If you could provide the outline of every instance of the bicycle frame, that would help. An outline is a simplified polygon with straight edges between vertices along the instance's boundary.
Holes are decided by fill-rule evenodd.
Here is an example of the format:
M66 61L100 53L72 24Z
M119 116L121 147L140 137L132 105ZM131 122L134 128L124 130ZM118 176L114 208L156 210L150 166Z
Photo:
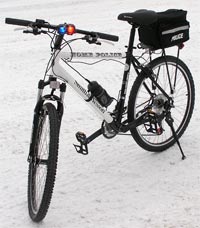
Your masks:
M45 82L41 79L41 86L39 82L38 101L35 110L35 115L40 111L43 104L45 100L57 101L58 106L57 107L58 113L60 120L60 124L62 119L63 111L63 105L64 95L66 88L66 82L90 107L96 112L103 122L101 128L88 137L83 133L77 132L76 136L81 145L74 145L78 153L86 154L88 153L87 144L88 144L100 135L102 134L109 139L111 137L104 134L105 129L103 128L108 127L113 137L119 133L125 133L130 130L136 127L149 121L148 118L145 118L145 113L139 116L138 118L131 122L129 122L127 118L122 121L124 115L125 107L125 102L129 77L130 67L132 63L138 77L149 78L152 82L166 97L170 102L170 97L166 93L160 86L154 78L152 70L147 66L142 66L138 60L133 56L133 46L135 35L135 31L136 27L132 26L130 35L129 42L126 54L126 58L121 88L119 97L113 113L108 112L104 106L103 107L93 95L91 100L91 95L85 87L86 86L79 83L65 68L63 65L66 60L71 60L71 53L60 50L61 45L63 36L59 35L56 38L53 55L51 62L51 67L48 72L49 80ZM50 84L52 91L49 95L42 96L43 87ZM56 89L60 89L60 98L53 94ZM148 87L144 81L144 86L151 96L153 97L153 95ZM65 82L61 85L57 80L57 78ZM114 56L114 58L122 58L123 54L118 56ZM91 56L97 58L102 57L99 55L95 55ZM32 149L30 149L29 157L31 157Z
M63 62L62 59L67 59L71 58L71 53L67 52L63 52L58 50L56 50L55 55L54 64L51 69L50 75L51 75L54 77L59 78L68 84L69 84L72 89L85 101L89 99L90 95L87 91L87 89L76 80L74 78L63 66L62 63ZM109 112L99 103L95 97L94 97L89 101L87 101L87 102L92 109L96 112L101 119L107 121L105 122L109 123L113 122L113 118ZM97 58L99 57L97 56L96 56Z
M64 36L58 36L56 41L54 57L52 61L53 65L51 68L50 75L52 75L52 77L59 78L68 84L69 84L72 89L85 101L89 99L90 95L85 87L76 81L67 71L62 65L62 59L70 59L71 57L71 53L64 52L59 50L63 37ZM118 108L119 114L117 117L117 122L121 122L123 112L124 108L124 104L125 100L128 81L128 77L130 69L131 60L133 43L134 39L135 32L135 28L132 28L129 44L128 49L128 53L126 57L126 61L125 66L121 92L119 100L117 106L118 104L117 110ZM109 112L99 103L95 97L93 97L90 101L86 101L94 110L102 120L109 124L113 122L113 118ZM97 58L100 56L96 56Z
M87 92L87 89L76 80L74 78L63 66L64 62L63 59L67 60L71 59L71 53L62 51L60 51L60 47L62 40L62 36L58 36L57 39L54 55L52 62L52 66L50 70L50 75L54 78L58 78L62 80L66 83L69 84L72 89L97 113L100 118L108 124L112 124L112 128L117 132L126 132L132 128L136 127L141 124L145 122L143 116L134 121L130 123L126 120L122 122L123 115L128 83L129 77L130 68L131 64L132 64L138 76L149 77L152 81L161 91L169 100L170 98L154 79L152 75L152 71L147 67L143 67L137 59L133 55L133 46L135 35L135 31L136 27L133 25L130 34L129 42L126 54L126 58L120 94L115 110L118 111L114 119L112 115L99 103L95 97L89 99L91 94ZM122 58L125 56L121 53L122 54L114 56L114 58ZM97 54L96 55L92 55L93 59L94 57L98 58L102 56ZM50 87L53 89L58 89L55 87ZM87 58L88 56L84 56ZM116 124L118 125L116 128Z

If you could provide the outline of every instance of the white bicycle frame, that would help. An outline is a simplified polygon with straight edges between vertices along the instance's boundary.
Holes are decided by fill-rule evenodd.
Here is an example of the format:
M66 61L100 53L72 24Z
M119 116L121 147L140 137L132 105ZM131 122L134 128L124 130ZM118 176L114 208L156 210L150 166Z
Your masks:
M64 61L61 59L66 59L66 60L71 58L71 53L67 52L63 52L58 50L55 53L54 65L51 69L50 75L55 76L53 77L59 78L68 84L69 84L72 89L85 101L90 97L90 94L88 93L86 88L77 82L69 72L64 68L62 62ZM93 97L90 101L86 101L98 115L101 119L106 121L107 123L111 123L113 120L113 118L109 112L99 103L95 97ZM92 57L95 58L102 58L100 54L95 53ZM122 58L123 55L118 55L120 56L116 56L110 57L109 55L109 58ZM80 52L80 55L77 55L77 57L84 57ZM86 58L91 56L89 55L90 56L85 56ZM106 57L105 55L104 58Z

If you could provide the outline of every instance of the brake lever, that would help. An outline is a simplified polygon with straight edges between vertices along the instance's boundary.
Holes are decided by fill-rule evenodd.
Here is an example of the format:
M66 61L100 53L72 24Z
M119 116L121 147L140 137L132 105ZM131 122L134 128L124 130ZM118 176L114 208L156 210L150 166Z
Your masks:
M101 42L97 40L95 43L97 45L101 45Z
M30 28L25 29L27 30L23 30L23 33L30 33L34 35L40 35L42 33L47 34L47 31L42 30L36 27L32 27Z
M23 33L30 33L36 35L42 34L41 33L40 29L39 29L36 27L31 27L33 28L28 28L28 29L23 31Z
M102 45L101 44L101 42L99 41L97 36L95 36L87 35L83 37L83 40L87 40L85 41L88 42L90 44Z
M21 27L20 27L18 27L13 30L15 31L20 31L25 29Z

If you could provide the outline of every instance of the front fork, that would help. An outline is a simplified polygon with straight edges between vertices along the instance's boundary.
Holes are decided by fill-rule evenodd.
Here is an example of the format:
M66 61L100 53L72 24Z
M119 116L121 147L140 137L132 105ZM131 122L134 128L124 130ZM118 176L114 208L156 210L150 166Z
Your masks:
M64 97L66 90L66 83L61 83L56 80L56 78L52 77L47 81L41 80L40 80L38 84L38 89L37 102L36 106L37 108L37 104L41 102L42 99L42 104L43 104L45 100L56 101L57 103L57 108L58 114L61 120L63 113L63 107ZM44 87L48 86L49 84L51 89L52 89L50 94L43 96L43 93ZM60 91L60 95L59 97L55 95L54 94L55 91L59 89Z
M34 114L32 128L31 139L29 151L28 159L27 159L29 163L31 161L34 153L36 136L37 136L37 128L35 127L38 122L41 115L42 108L45 101L53 101L57 102L57 109L59 125L59 129L60 131L61 122L64 110L63 104L64 100L64 96L66 91L66 85L65 83L61 83L61 84L53 77L51 77L48 81L40 80L38 83L38 87L37 102L34 110ZM47 86L50 85L51 91L51 93L43 96L43 91L46 86ZM54 93L54 92L59 89L60 91L60 96L56 96Z

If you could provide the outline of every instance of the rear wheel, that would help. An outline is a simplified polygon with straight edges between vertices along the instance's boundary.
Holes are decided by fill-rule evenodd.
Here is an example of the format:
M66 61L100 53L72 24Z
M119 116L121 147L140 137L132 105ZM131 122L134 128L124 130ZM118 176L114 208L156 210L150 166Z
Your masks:
M166 122L164 117L161 119L162 113L166 111L165 103L167 99L162 93L152 82L149 78L146 78L141 75L137 77L131 90L128 105L128 120L131 122L138 118L142 113L148 112L150 122L148 123L140 125L134 129L131 129L131 133L136 142L143 148L146 150L158 152L166 149L173 145L175 142L171 129ZM171 56L166 56L164 57L160 57L155 59L149 63L150 68L153 70L154 78L157 82L171 98L173 102L173 105L170 110L174 122L173 123L178 139L183 134L189 123L193 110L195 97L194 88L194 84L192 76L188 68L181 60ZM171 87L173 91L172 93Z
M38 222L42 220L45 216L48 210L51 199L54 186L55 179L57 166L58 148L59 136L59 128L58 115L56 109L53 104L49 103L44 104L40 113L34 116L34 122L32 139L31 146L32 154L30 159L28 177L28 204L29 214L31 218L34 222Z

